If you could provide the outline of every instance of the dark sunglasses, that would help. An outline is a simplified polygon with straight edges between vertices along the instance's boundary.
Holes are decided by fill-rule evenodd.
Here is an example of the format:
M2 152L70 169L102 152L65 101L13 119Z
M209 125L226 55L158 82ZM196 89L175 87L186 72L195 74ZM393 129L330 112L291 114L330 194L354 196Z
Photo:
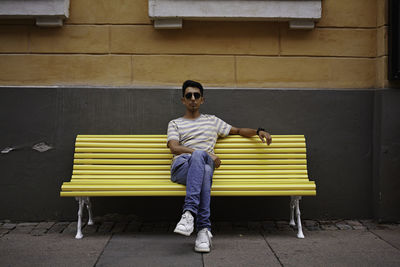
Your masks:
M192 99L192 95L193 97L193 94L195 99L199 99L201 96L201 94L197 92L193 93L189 93L185 94L185 98L189 100Z

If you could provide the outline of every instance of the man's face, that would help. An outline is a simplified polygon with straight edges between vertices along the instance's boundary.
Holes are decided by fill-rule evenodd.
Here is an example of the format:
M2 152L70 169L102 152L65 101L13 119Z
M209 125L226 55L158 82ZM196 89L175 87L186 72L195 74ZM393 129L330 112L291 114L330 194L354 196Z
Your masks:
M200 89L195 87L187 87L185 91L184 97L181 99L182 103L186 106L187 110L191 111L192 112L197 111L200 107L200 105L204 103L204 98L201 96ZM196 99L196 96L199 96L200 94L200 97Z

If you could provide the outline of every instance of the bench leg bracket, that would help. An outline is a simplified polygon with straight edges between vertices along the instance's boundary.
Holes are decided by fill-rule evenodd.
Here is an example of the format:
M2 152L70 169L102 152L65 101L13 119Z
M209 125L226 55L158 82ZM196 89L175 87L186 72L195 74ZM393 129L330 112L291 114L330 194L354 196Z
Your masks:
M295 220L294 219L294 215L296 215L297 225L298 230L297 237L300 238L304 238L304 235L302 229L301 219L300 215L301 215L299 204L300 199L301 201L301 196L291 196L290 207L290 220L289 225L292 226L296 226Z
M92 215L90 199L89 197L76 197L76 199L78 202L78 216L77 229L77 233L75 237L76 239L80 239L83 238L82 229L82 221L83 209L85 204L88 211L88 215L89 217L88 221L88 225L93 225L94 223L92 219Z

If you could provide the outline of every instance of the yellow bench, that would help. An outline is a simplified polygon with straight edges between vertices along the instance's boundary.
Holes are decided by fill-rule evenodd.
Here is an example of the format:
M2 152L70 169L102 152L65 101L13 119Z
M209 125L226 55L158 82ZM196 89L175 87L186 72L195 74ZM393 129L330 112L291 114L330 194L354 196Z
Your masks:
M70 182L64 182L60 193L60 197L75 197L79 202L77 239L84 237L81 232L82 218L82 213L84 205L88 208L89 216L88 224L93 224L89 198L99 196L185 196L185 186L170 182L170 167L172 156L166 145L166 135L78 135L76 139L73 172ZM220 157L222 164L214 173L211 196L291 196L290 211L290 225L295 226L294 217L295 209L298 229L297 237L303 238L300 215L299 202L302 196L316 196L316 184L308 179L305 138L303 135L272 135L273 143L269 146L260 142L259 137L246 138L239 136L229 136L218 141L215 147L215 153Z

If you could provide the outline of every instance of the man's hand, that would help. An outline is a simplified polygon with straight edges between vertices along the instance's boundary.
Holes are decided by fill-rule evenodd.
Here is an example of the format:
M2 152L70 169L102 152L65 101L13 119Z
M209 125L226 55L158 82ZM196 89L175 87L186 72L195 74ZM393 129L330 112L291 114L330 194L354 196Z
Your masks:
M264 144L266 141L267 145L270 145L272 141L272 139L271 135L267 132L263 131L259 131L259 137Z
M215 168L219 168L221 164L221 160L220 159L217 155L209 153L209 154L213 160L214 162Z

